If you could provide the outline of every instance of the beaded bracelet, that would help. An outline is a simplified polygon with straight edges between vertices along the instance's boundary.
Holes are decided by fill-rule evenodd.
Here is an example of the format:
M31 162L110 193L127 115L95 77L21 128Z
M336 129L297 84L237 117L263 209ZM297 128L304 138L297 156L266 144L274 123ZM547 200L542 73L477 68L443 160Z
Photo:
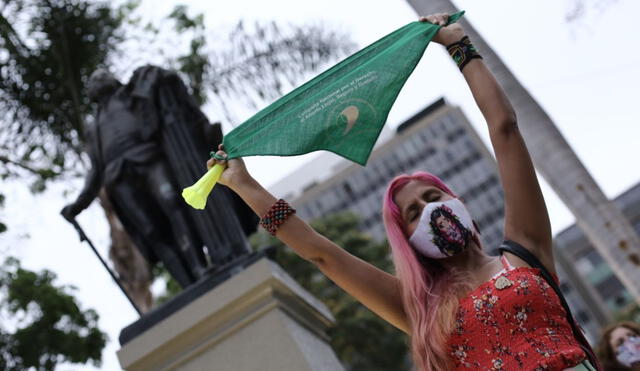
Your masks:
M273 236L275 236L276 232L280 225L284 224L284 223L290 215L295 214L296 210L291 207L287 202L280 198L260 220L260 225L266 230Z
M476 48L472 45L468 36L464 36L461 40L452 44L447 46L447 50L460 69L460 71L472 60L470 59L478 58L482 59L482 56L478 52Z

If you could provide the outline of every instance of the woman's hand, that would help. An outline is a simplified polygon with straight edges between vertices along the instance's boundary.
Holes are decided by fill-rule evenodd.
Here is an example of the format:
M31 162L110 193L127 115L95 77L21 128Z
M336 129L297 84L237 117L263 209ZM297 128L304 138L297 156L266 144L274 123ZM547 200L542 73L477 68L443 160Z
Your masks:
M419 21L424 22L428 22L437 25L443 26L432 40L433 41L442 45L447 46L461 40L465 35L464 31L462 27L459 23L454 23L450 25L446 26L448 21L449 15L445 13L439 13L431 15L420 17Z
M226 168L223 172L218 182L232 189L244 183L251 181L253 179L248 172L242 159L238 158L227 161L226 159L227 155L222 144L220 144L216 153L216 155L226 158L224 160L219 160L212 158L207 161L207 168L209 169L215 165L219 164Z

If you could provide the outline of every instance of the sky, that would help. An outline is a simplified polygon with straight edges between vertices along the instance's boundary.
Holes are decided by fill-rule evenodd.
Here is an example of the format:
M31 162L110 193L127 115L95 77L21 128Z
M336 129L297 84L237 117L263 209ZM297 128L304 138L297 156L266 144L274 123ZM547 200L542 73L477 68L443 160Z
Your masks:
M640 174L633 158L640 159L640 104L638 98L640 50L634 46L637 32L634 22L640 8L640 2L632 0L612 0L606 9L591 8L579 22L566 23L565 16L573 0L540 0L533 2L517 2L506 0L457 0L455 5L467 11L466 16L547 112L608 197L613 198L639 181ZM31 195L25 181L15 180L1 184L1 191L8 195L5 208L0 211L0 218L8 224L9 231L0 235L0 254L19 256L24 267L36 270L47 268L58 274L59 283L77 287L76 293L83 307L96 309L100 315L100 327L109 333L110 341L104 352L102 370L120 370L115 351L119 348L117 337L121 329L136 319L136 314L87 246L80 243L73 228L59 216L59 210L77 195L82 185L82 181L53 184L44 194ZM405 1L326 0L306 3L289 0L258 1L238 0L230 2L192 1L176 2L143 0L141 7L144 17L159 21L177 4L185 3L192 12L203 12L208 28L228 27L240 20L273 20L285 23L301 24L322 21L328 26L347 32L361 48L418 17ZM441 47L432 44L398 98L386 125L393 128L443 95L450 104L460 106L485 142L489 143L485 125L460 74ZM313 161L317 154L291 158L246 158L250 173L266 186L272 185L300 166L323 166ZM95 202L79 216L78 220L103 256L107 256L109 232L102 210ZM573 223L574 219L546 183L541 182L555 234ZM92 366L62 365L58 370L94 370ZM205 111L212 121L216 121L216 113L206 106ZM247 118L254 113L248 110L239 113ZM604 3L595 0L586 3Z

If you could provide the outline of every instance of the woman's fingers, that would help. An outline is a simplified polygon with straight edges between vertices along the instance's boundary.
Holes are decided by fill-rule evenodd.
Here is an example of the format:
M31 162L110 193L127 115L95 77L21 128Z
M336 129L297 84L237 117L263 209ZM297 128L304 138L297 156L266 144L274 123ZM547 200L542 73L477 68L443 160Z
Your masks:
M448 18L448 14L444 13L439 13L435 15L436 20L436 24L441 25L439 26L444 26L447 24Z
M421 17L420 16L419 21L424 22L428 22L436 25L445 26L447 23L449 15L445 13L438 13L430 15Z
M207 162L207 168L209 169L215 165L218 164L225 166L227 165L227 154L223 150L219 150L215 154L217 158L210 158ZM221 148L222 144L218 147ZM223 159L218 159L220 158L225 158Z
M218 165L219 164L223 166L226 166L227 162L227 159L228 155L222 150L220 150L216 152L216 157L218 158L214 158L214 159ZM223 159L218 159L221 158Z

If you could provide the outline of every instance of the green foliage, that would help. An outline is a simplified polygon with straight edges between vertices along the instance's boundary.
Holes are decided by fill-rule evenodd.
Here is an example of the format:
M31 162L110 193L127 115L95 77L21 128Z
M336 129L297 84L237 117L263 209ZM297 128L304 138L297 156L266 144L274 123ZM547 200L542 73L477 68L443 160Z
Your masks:
M316 266L302 259L276 239L271 237L265 238L265 232L260 232L251 238L252 245L257 248L268 244L276 247L276 261L299 283L312 294L324 302L336 318L336 325L329 330L332 346L337 355L349 370L411 370L406 336L401 332L371 312L336 285L320 272ZM342 213L320 219L311 223L313 228L349 252L385 271L392 271L392 263L388 257L389 249L386 243L377 242L358 230L358 217L351 213Z
M565 20L569 23L574 23L584 19L590 15L594 15L601 16L607 9L615 4L618 0L570 0L568 3L570 7L565 13Z
M204 18L202 14L191 17L187 14L187 7L183 5L179 5L174 8L168 18L174 21L174 28L176 32L181 33L191 31L193 33L188 54L177 57L178 68L185 76L189 80L191 91L197 102L201 105L206 102L206 96L207 92L205 88L204 83L209 65L209 59L206 50L206 44Z
M615 314L615 322L630 321L628 322L640 323L640 305L634 302L632 302L625 308L621 310Z
M127 4L120 9L111 9L109 2L89 2L77 0L16 0L7 2L0 10L0 46L7 51L0 59L0 109L2 113L2 162L15 164L36 174L43 182L34 186L34 191L42 190L45 181L58 175L67 170L69 160L79 160L84 136L84 123L91 114L91 109L85 86L90 73L105 63L110 53L123 38L118 30L128 11Z
M164 292L159 296L154 299L154 306L159 306L163 304L168 301L176 295L182 291L182 287L178 283L171 275L161 263L153 267L152 272L154 279L160 279L165 283Z
M4 326L0 327L0 370L23 370L32 367L41 370L53 370L60 362L85 363L90 361L98 367L101 362L101 353L106 343L107 336L97 328L98 315L92 309L81 311L76 300L71 294L72 288L64 286L54 286L56 275L48 270L34 272L22 268L16 259L8 258L0 268L0 313L3 317L3 323L16 323L16 329L9 329ZM10 321L4 321L8 316Z

